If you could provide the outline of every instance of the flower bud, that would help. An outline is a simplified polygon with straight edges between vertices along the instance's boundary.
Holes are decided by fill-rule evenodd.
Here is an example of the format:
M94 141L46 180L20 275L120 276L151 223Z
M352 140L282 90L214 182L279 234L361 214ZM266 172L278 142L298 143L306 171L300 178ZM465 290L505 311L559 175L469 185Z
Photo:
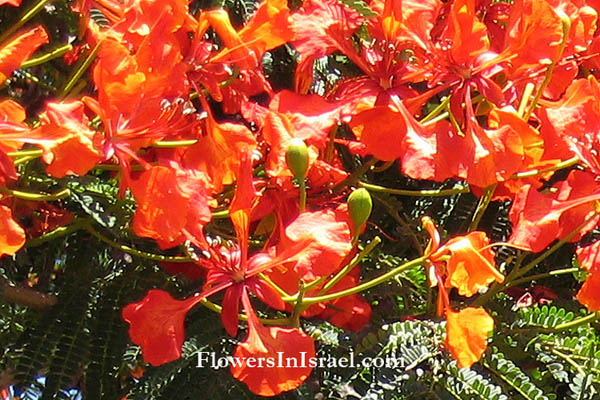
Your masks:
M348 204L348 210L357 232L367 221L372 211L372 200L368 191L364 188L360 188L353 191L348 198L347 202Z
M302 180L306 177L306 173L308 168L308 149L304 141L298 138L291 139L291 141L287 149L286 154L286 161L287 165L294 175L298 180Z

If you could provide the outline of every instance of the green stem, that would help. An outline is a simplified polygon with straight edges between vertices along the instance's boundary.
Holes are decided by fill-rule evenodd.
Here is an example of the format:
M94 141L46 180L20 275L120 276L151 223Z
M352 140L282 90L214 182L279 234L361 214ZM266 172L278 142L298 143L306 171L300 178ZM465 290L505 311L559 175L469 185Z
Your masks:
M306 307L306 306L303 302L304 295L306 291L306 288L302 280L300 280L298 293L294 308L292 314L290 318L290 324L292 327L299 328L300 326L300 316L302 312Z
M195 139L190 139L192 140L169 141L159 141L152 144L152 147L159 148L172 148L185 147L193 145L199 142Z
M18 150L20 151L11 152L7 153L8 156L14 158L27 157L34 156L38 157L43 155L43 150Z
M267 319L263 318L259 318L260 322L265 325L287 325L291 322L289 318ZM200 300L200 304L210 310L220 314L222 313L222 306L205 299ZM238 314L238 319L242 321L247 321L247 317L243 314Z
M100 48L102 42L100 40L93 49L89 53L82 63L75 69L71 76L60 91L60 98L65 99L69 95L70 91L74 88L78 81L83 75L93 62Z
M0 188L0 192L20 199L35 201L55 201L64 198L69 197L71 193L69 189L64 189L60 191L53 194L42 194L26 192L16 190L12 190L7 188Z
M346 187L352 185L362 177L378 160L374 157L373 157L367 161L358 168L349 176L343 181L333 187L331 191L336 192L342 190Z
M558 50L558 54L555 60L553 60L546 71L545 77L532 102L524 117L524 121L528 121L531 115L535 109L539 101L542 96L544 91L550 83L554 70L558 62L562 57L565 49L570 30L570 20L568 16L564 15L561 17L563 32L563 36Z
M224 210L212 212L212 218L215 219L224 219L229 217L229 210L227 209Z
M476 230L484 214L492 199L498 184L495 183L487 187L484 194L480 200L475 211L472 221L469 227L469 231L473 231Z
M511 176L509 179L518 179L532 177L540 175L549 172L555 171L577 165L579 161L579 157L573 157L573 158L566 160L555 165L551 167L545 168L540 170L538 169L517 173Z
M555 349L550 349L551 353L563 359L564 360L574 368L579 374L584 375L585 375L585 372L582 367L569 356Z
M574 273L579 271L579 268L575 267L570 267L572 268L567 268L555 270L550 272L533 275L514 280L509 283L505 285L506 288L511 287L519 285L523 283L555 276Z
M348 289L326 295L313 297L305 297L302 302L303 305L311 305L316 303L334 300L343 297L361 292L383 283L393 278L406 270L414 267L423 264L427 257L419 257L396 268L378 277Z
M9 37L24 25L28 21L41 11L49 0L40 0L22 15L20 19L1 35L0 36L0 45Z
M583 317L578 318L571 321L560 324L552 328L548 328L551 332L572 329L579 326L596 321L600 318L600 313L596 312Z
M447 112L443 112L435 118L428 121L422 124L424 126L434 125L436 123L445 119L449 117L449 113Z
M439 105L434 108L430 113L419 121L423 124L429 122L439 115L442 111L446 109L448 105L450 100L450 96L446 96Z
M343 268L329 281L327 282L319 292L319 295L322 295L326 293L334 286L345 276L357 265L361 262L363 258L370 254L375 247L381 243L381 240L377 235L372 241Z
M523 117L526 108L532 93L535 88L535 84L531 83L533 82L528 82L525 87L522 98L521 99L517 113L518 117Z
M146 252L135 249L126 245L121 244L113 240L108 238L97 231L93 227L89 222L85 227L88 232L103 242L124 252L143 258L155 261L180 262L190 262L194 260L190 257L186 256L168 256Z
M75 219L70 225L57 228L52 231L45 234L41 236L34 238L28 239L26 243L26 247L36 247L41 245L49 241L56 239L60 237L66 236L74 232L85 228L88 222L83 219Z
M29 59L21 64L20 68L26 68L36 66L47 62L53 59L60 57L69 51L73 50L73 46L70 44L66 44L52 50L49 52L42 55L38 57Z
M306 182L304 177L299 178L299 205L300 213L304 212L306 208Z
M36 159L40 157L38 156L25 156L27 157L18 158L13 161L13 164L16 166L23 164Z
M470 188L468 186L451 189L423 190L412 190L394 189L367 183L363 182L359 182L358 185L370 191L406 196L425 197L441 197L470 192Z

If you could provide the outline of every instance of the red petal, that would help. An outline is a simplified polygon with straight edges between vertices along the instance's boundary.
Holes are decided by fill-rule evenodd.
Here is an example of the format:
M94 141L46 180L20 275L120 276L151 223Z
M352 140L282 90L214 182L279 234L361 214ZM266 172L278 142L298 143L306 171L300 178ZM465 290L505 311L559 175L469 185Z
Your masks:
M591 245L577 249L576 254L580 265L584 268L588 270L588 275L577 296L578 301L584 305L590 311L600 311L600 241L596 241Z
M16 7L19 7L22 1L23 0L0 0L0 6L6 4Z
M233 376L247 385L250 391L261 396L274 396L284 392L296 389L307 379L312 370L308 360L315 357L315 349L313 340L307 335L298 329L294 328L266 327L260 324L252 308L248 295L244 292L242 300L248 319L248 335L245 341L237 346L234 355L234 359L238 360L239 364L232 364L231 371ZM283 365L277 365L280 359Z
M352 237L349 224L341 214L328 210L302 213L286 227L284 237L278 247L284 249L300 242L310 241L311 243L307 249L302 252L294 269L308 282L322 276L328 275L336 270L345 256L352 248Z
M191 297L182 301L173 299L170 294L164 291L155 289L149 291L140 302L127 305L123 310L123 319L130 324L129 334L133 343L141 346L144 360L152 365L157 366L178 359L181 355L185 335L184 322L187 312L200 301L201 296Z
M145 171L136 179L131 180L131 190L138 203L133 222L133 229L138 236L154 238L163 247L171 247L180 243L184 240L183 229L189 225L196 229L198 224L205 225L211 218L211 214L207 204L205 188L205 184L201 176L183 171L173 166L155 166Z
M105 157L94 142L95 133L89 128L89 121L84 111L84 104L80 101L61 103L48 103L42 119L42 125L35 132L39 138L48 142L39 143L46 151L43 157L44 162L48 164L47 172L56 177L62 177L69 174L84 175Z
M484 232L471 232L465 236L451 239L435 253L431 256L432 260L447 252L450 252L450 258L447 262L447 272L446 287L456 287L460 295L469 297L474 295L481 289L489 286L489 284L495 280L498 282L503 282L504 278L502 274L495 269L494 254L490 248L482 249L489 245L489 240Z
M513 232L509 240L512 244L529 249L534 252L539 252L556 239L564 238L594 212L593 202L600 199L600 187L592 175L582 171L572 171L567 180L562 183L555 194L545 194L541 193L530 185L524 185L516 195L510 213L510 218L513 225ZM576 241L584 234L594 228L598 218L595 218L571 240Z
M0 83L4 82L12 73L16 69L33 54L37 48L44 44L48 43L48 36L41 24L21 33L1 48L0 49Z

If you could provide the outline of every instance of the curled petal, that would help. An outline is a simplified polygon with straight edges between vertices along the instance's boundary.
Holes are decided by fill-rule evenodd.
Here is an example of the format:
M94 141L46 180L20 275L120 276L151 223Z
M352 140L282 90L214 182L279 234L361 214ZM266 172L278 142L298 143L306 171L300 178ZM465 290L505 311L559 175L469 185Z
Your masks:
M472 296L477 293L480 289L486 287L495 280L503 283L504 277L494 266L494 254L489 248L483 249L489 244L489 240L484 232L472 232L465 236L453 239L446 243L441 250L445 249L451 252L451 256L447 264L448 278L445 285L455 287L458 289L460 295L467 296Z

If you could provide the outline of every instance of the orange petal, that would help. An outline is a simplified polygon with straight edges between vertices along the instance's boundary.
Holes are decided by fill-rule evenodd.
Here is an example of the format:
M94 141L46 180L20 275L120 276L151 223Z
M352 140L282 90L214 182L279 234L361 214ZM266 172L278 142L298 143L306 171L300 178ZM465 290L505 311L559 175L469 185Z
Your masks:
M460 368L469 367L480 359L487 347L487 341L489 334L493 331L494 321L492 317L482 308L477 308L469 307L458 312L449 309L447 313L447 336L445 344Z
M21 226L12 218L12 212L10 208L0 205L0 257L4 255L14 255L25 243L25 232Z

